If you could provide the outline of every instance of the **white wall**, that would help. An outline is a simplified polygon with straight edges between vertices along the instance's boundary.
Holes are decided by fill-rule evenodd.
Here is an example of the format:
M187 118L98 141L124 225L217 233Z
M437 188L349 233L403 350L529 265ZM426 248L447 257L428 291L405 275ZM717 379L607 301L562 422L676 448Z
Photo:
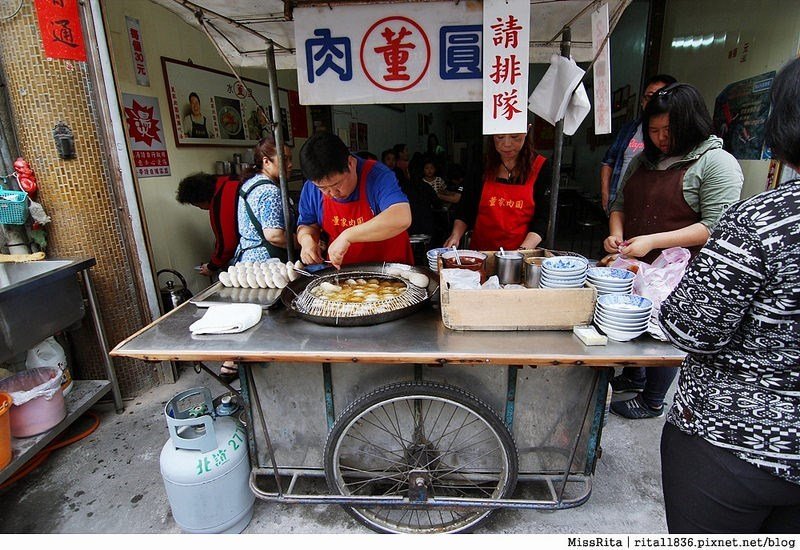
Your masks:
M206 36L193 28L169 11L152 3L138 0L112 0L103 2L105 19L115 67L117 86L120 92L158 97L172 176L138 179L138 189L155 269L173 268L183 274L194 293L208 286L209 279L196 274L192 267L208 260L213 248L213 235L209 223L208 213L189 205L181 205L174 198L180 180L191 173L202 171L213 173L216 160L231 160L233 153L243 153L246 148L226 147L176 147L169 114L170 110L166 92L160 58L164 56L182 60L190 59L196 64L228 72L228 68ZM138 86L135 80L125 22L125 15L139 19L150 82L150 87ZM296 73L292 71L278 71L278 87L297 90ZM242 76L267 82L267 70L243 69ZM296 138L293 155L296 167L299 148L305 140Z
M695 85L702 93L712 114L716 97L728 84L777 69L796 55L800 46L800 1L791 0L669 0L667 4L659 72L671 73L681 80ZM764 190L767 175L768 161L754 160L740 160L745 176L744 198ZM689 48L673 46L673 38L714 36L709 46ZM728 57L733 48L737 48L737 56ZM743 55L746 43L747 53Z

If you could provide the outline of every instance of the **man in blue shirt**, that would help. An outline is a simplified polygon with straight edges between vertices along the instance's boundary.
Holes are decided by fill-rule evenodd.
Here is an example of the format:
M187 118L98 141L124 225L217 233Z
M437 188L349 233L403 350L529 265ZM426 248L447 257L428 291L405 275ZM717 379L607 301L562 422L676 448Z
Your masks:
M631 160L644 149L643 134L640 115L637 119L626 124L621 128L614 142L605 155L602 161L600 174L602 207L608 213L609 207L615 200L619 184ZM648 79L640 101L641 111L643 111L648 102L658 90L677 81L673 76L666 74L659 74Z
M331 264L338 268L345 264L377 262L399 262L413 265L413 256L407 231L411 223L411 211L407 197L400 189L395 174L384 165L373 160L365 160L350 154L345 144L336 135L320 132L306 142L300 152L301 166L307 179L301 192L297 235L301 247L300 258L304 264L315 264L324 261L319 243L322 232L326 232L330 240L327 252Z

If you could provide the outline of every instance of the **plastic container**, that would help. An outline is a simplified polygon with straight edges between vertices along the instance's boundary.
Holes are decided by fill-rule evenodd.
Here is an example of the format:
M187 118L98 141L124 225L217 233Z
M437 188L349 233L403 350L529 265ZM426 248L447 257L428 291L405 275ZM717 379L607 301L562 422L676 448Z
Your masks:
M62 371L61 386L65 396L70 392L73 386L73 382L70 371L68 367L66 355L62 346L51 336L30 349L27 353L25 365L29 369L43 367L52 367L57 368Z
M46 432L61 422L66 416L66 406L61 385L61 372L58 368L45 367L25 370L13 376L0 381L0 391L10 394L14 402L11 409L10 418L11 435L18 438L34 436Z
M0 470L6 467L10 462L12 457L10 423L10 412L13 401L10 395L7 393L0 392Z

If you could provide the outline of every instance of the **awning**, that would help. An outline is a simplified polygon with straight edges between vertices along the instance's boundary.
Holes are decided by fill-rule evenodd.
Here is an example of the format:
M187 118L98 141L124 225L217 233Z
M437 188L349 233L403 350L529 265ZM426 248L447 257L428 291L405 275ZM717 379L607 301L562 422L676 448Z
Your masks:
M265 67L265 42L270 39L274 44L277 69L295 69L296 65L292 8L306 5L326 5L333 9L338 5L366 3L362 0L340 0L336 2L320 2L316 0L149 0L176 14L192 26L209 35L232 65L238 67ZM591 12L601 6L606 0L531 0L532 33L530 59L532 63L548 63L552 54L560 51L560 32L565 25L569 25L572 33L571 55L578 62L592 61L591 42ZM611 29L631 0L608 0L610 14L617 14L611 24ZM407 4L402 10L408 14L408 4L429 0L383 1L383 3ZM475 0L459 0L476 4L476 10L481 10L482 2Z

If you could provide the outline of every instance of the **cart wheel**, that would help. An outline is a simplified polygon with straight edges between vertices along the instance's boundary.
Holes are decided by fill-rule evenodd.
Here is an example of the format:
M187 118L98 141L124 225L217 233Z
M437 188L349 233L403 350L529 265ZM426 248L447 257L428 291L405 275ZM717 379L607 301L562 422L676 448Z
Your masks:
M455 387L431 383L409 382L386 386L357 399L338 418L327 439L324 456L326 480L332 493L357 496L401 496L408 499L411 475L428 498L458 497L465 498L508 498L515 488L518 470L518 453L511 434L496 412L477 398ZM353 517L375 531L393 533L450 533L471 531L494 511L477 508L448 508L408 503L402 507L379 506L364 508L344 507Z

